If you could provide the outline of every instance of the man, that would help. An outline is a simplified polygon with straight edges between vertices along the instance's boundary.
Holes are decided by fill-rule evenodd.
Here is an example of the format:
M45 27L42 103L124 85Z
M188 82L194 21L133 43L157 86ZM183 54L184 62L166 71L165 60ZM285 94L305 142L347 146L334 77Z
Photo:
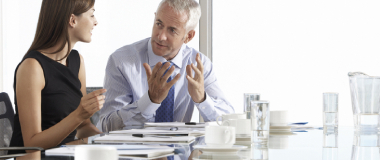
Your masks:
M100 119L97 127L103 131L108 131L122 129L141 128L145 122L168 122L173 121L186 122L190 121L195 104L205 121L212 121L222 114L233 113L234 109L225 98L218 85L211 61L205 56L194 49L186 45L195 35L195 28L199 20L201 13L199 4L193 0L162 0L155 14L155 20L152 32L152 37L134 43L123 47L114 52L110 57L106 68L105 83L104 87L107 89L104 107L100 111Z

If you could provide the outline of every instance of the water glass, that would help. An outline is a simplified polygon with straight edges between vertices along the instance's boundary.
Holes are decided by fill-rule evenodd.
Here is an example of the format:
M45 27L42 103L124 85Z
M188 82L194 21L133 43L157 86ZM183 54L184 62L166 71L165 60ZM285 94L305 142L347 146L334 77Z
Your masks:
M338 127L338 93L323 93L323 126L326 127Z
M251 149L251 160L267 160L269 159L268 152L268 147L252 146Z
M337 129L336 127L332 129L328 128L324 128L324 132L323 147L323 160L338 160L338 127Z
M247 119L250 119L250 113L251 107L250 109L251 103L251 101L256 101L260 100L260 94L258 93L244 93L244 111L247 115Z
M251 136L251 145L267 146L268 144L269 133L270 121L270 115L269 102L267 101L251 101Z

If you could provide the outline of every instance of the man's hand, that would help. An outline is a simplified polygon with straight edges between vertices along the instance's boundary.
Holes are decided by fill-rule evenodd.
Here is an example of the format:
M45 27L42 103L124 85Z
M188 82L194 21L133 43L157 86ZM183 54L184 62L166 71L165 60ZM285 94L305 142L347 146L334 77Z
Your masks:
M166 98L169 91L172 86L177 82L180 77L180 76L179 72L170 82L166 82L170 76L174 71L175 67L173 66L165 73L166 70L170 67L170 63L168 62L163 65L162 64L161 62L158 62L153 69L153 71L151 71L149 64L145 63L143 65L145 69L146 72L149 89L148 94L150 98L151 102L159 104L160 103Z
M197 63L197 67L196 68L194 64L188 65L186 67L187 76L186 77L188 81L188 91L194 102L199 103L203 102L205 100L204 81L204 77L203 73L204 67L202 61L201 61L199 53L197 53L196 58ZM196 76L192 77L192 70L194 70Z

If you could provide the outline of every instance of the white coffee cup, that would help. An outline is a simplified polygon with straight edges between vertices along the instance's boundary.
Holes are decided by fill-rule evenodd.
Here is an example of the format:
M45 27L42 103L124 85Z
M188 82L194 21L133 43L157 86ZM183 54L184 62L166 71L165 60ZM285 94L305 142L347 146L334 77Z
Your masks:
M98 146L84 145L80 145L75 147L75 160L116 160L118 159L118 155L117 150L115 147L107 146Z
M247 119L247 117L246 113L234 113L232 114L225 114L220 116L216 118L216 122L220 125L222 125L223 121L225 121L231 119ZM220 117L221 119L222 122L219 121Z
M235 131L236 135L250 135L251 129L251 120L249 119L230 119L223 122L222 126L230 126L235 127Z
M288 121L288 111L286 110L280 110L278 111L270 111L270 125L273 126L287 126L289 122Z
M207 145L208 146L212 147L225 148L232 147L235 142L235 137L236 139L235 132L235 127L225 126L206 126L205 129L205 142Z

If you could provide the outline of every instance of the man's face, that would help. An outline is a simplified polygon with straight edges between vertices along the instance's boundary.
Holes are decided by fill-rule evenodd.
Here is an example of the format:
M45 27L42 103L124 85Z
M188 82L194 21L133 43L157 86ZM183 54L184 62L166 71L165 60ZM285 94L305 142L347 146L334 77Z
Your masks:
M178 14L169 6L167 4L163 4L160 8L155 15L155 20L154 25L152 30L151 43L153 51L155 55L165 57L168 61L175 57L184 42L187 37L185 37L186 33L186 29L185 28L188 17L186 13L182 13Z

